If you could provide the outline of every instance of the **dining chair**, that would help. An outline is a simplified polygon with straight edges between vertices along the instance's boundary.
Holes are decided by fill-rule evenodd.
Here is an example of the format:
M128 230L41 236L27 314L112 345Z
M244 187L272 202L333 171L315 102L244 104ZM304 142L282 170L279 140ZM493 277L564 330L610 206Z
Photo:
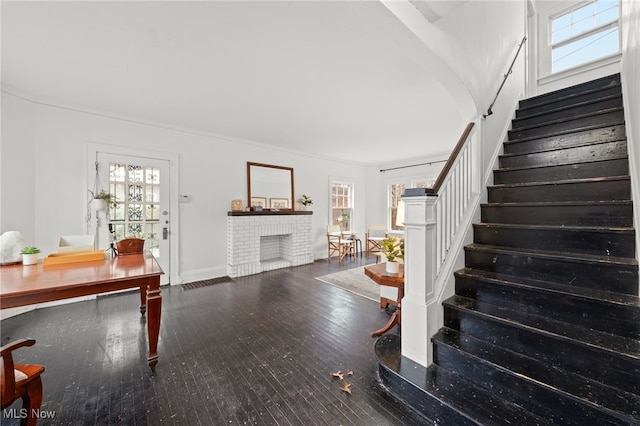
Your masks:
M327 232L328 254L328 261L330 261L332 256L337 253L339 262L341 262L345 256L350 255L355 257L356 251L355 252L356 239L351 235L345 235L341 230L339 225L327 225Z
M387 235L386 225L382 224L369 224L365 237L366 253L367 256L372 251L377 251L381 250L381 241L385 239Z
M26 426L36 425L39 411L42 401L42 388L41 375L44 371L45 367L41 365L23 364L14 364L12 352L20 348L27 346L32 346L36 343L34 339L21 339L0 347L0 352L2 365L0 366L1 406L3 410L21 397L23 406L20 412L21 416L21 425Z

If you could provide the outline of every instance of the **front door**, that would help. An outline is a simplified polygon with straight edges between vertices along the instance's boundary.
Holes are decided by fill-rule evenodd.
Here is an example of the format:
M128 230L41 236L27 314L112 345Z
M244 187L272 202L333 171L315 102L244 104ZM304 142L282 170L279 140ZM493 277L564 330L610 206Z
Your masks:
M108 247L111 242L127 238L141 238L145 240L145 249L152 253L165 273L161 278L161 284L168 284L170 275L170 218L170 166L168 160L154 159L98 152L98 166L100 181L105 183L105 190L116 196L116 207L110 207L107 216L98 222L98 247Z

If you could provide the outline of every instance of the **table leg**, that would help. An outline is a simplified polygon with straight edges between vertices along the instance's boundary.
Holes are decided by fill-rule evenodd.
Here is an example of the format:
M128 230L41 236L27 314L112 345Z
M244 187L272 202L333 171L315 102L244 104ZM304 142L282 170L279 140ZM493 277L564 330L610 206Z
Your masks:
M150 278L149 284L147 290L146 304L148 311L147 318L148 340L149 347L148 358L148 365L153 371L158 361L158 354L157 349L159 336L162 301L160 286L160 276Z
M140 301L141 299L140 306L140 312L142 316L144 316L146 312L146 306L147 290L147 286L141 286L140 289Z
M396 310L392 315L390 319L385 326L378 330L373 332L371 335L373 337L377 337L387 332L393 328L396 325L400 323L400 315L398 311Z

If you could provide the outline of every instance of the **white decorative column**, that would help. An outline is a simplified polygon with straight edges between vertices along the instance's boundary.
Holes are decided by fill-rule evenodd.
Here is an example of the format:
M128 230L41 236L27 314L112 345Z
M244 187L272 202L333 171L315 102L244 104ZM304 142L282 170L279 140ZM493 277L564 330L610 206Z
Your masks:
M437 303L434 285L437 272L436 257L436 217L435 204L438 197L416 196L402 198L405 204L405 293L402 304L401 351L402 355L426 367L432 363L433 356L428 324L438 320L429 316L439 315L438 309L433 309L433 305Z

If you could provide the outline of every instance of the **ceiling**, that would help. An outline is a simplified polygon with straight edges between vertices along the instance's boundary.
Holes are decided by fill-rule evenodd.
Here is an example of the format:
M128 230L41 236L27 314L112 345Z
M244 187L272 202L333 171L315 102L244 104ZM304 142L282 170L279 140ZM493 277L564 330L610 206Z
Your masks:
M285 150L365 164L384 164L450 152L462 129L456 103L425 65L424 55L433 55L381 2L373 1L317 1L81 2L2 2L2 90L37 101L192 131L242 142L271 145ZM427 20L434 22L463 2L413 1Z

